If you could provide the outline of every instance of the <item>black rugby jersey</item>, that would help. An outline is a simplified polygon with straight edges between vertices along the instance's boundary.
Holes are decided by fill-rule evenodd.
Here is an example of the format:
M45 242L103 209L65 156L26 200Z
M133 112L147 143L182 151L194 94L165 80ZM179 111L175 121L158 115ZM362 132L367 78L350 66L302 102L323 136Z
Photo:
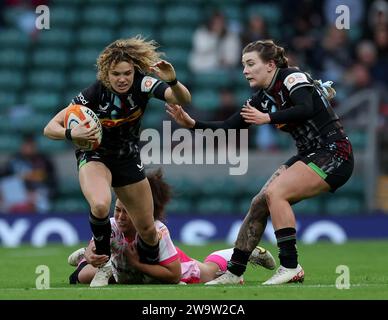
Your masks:
M97 81L87 88L81 91L72 101L73 104L80 104L88 107L94 111L102 124L103 132L102 140L100 145L95 151L102 155L106 156L125 157L132 156L139 153L139 142L141 118L145 111L148 102L150 98L154 97L161 100L165 100L164 95L165 91L169 86L165 83L152 77L143 75L136 70L133 84L126 94L120 94L114 93L103 85L101 81Z
M319 85L307 74L296 68L281 68L277 69L270 86L266 89L259 90L250 100L250 104L262 112L270 114L271 122L275 124L278 129L290 133L295 140L298 151L302 152L320 147L329 142L346 137L338 117L333 110L329 102L324 95ZM276 120L283 118L287 119L287 111L281 112L295 106L290 97L296 90L303 87L307 88L306 94L312 93L312 109L311 115L307 119L290 121L284 123L280 123ZM271 114L277 112L271 118Z

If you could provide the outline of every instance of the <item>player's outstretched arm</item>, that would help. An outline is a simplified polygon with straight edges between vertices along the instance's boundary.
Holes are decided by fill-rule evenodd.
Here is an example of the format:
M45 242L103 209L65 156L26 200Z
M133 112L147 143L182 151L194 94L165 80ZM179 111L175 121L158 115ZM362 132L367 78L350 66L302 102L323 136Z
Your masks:
M195 125L195 120L189 116L187 112L185 112L181 106L177 104L170 104L166 103L166 112L181 126L185 128L193 128Z
M145 264L140 262L136 248L134 244L128 246L125 252L128 262L131 266L143 273L147 275L164 283L168 283L173 284L179 283L181 276L181 265L179 259L177 259L167 264L163 265L156 264L156 265Z

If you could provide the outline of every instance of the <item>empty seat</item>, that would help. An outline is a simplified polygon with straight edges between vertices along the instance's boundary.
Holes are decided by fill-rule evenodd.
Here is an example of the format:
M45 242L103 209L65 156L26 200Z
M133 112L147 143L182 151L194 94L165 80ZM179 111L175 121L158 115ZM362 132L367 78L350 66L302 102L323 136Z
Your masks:
M154 26L160 23L160 13L157 6L155 6L148 4L136 5L126 6L122 12L123 24L128 24L132 26Z
M232 82L232 75L229 71L225 70L216 70L214 71L197 73L193 75L193 83L196 89L197 89L204 88L202 89L209 88L218 89L223 88L229 86Z
M7 48L5 47L0 49L0 68L4 67L8 67L12 66L12 68L18 68L23 67L26 65L27 59L27 53L19 49L11 48Z
M70 199L64 198L66 199L61 199L57 200L54 202L52 211L56 212L57 213L86 213L90 211L90 209L88 204L85 199L69 198Z
M38 69L31 72L28 77L28 85L32 88L46 90L61 90L66 85L65 78L65 73L54 70L42 70Z
M66 198L76 198L80 196L81 195L81 191L79 183L77 178L64 178L66 179L62 179L59 185L59 192L61 197Z
M356 197L347 197L341 196L343 197L335 196L337 197L332 197L327 201L325 202L326 206L326 211L328 215L354 215L360 213L361 211L366 209L361 199L360 199Z
M119 30L117 37L120 38L125 39L134 37L138 35L139 35L148 40L153 39L155 39L156 34L156 30L153 27L149 26L125 26Z
M67 150L71 147L69 143L67 141L63 140L53 140L43 136L39 136L38 141L38 147L41 152L48 154L58 154L58 152L63 152Z
M90 47L97 47L102 50L105 47L115 40L115 35L113 31L109 29L101 27L86 27L79 30L78 36L78 40L79 44L85 47L89 46Z
M365 187L365 182L363 177L359 176L355 176L353 175L338 191L337 193L346 194L350 196L361 196L363 195L366 188Z
M223 13L228 21L235 21L239 22L242 21L243 17L243 13L239 5L240 4L236 4L230 3L230 1L222 3L222 1L219 6L218 5L219 10Z
M27 92L24 96L24 103L32 106L37 112L52 114L56 112L60 106L61 98L59 93L43 91L37 91L36 90Z
M176 67L186 68L187 70L188 60L188 59L190 51L191 50L178 47L169 47L165 49L167 50L163 50L166 55L166 60L170 62Z
M15 69L0 69L0 88L3 90L10 90L15 91L21 89L25 84L25 80L21 72Z
M237 69L236 69L232 77L233 77L233 83L236 88L236 89L243 90L249 90L249 83L243 74L242 70L243 69L239 68Z
M83 67L93 68L97 63L97 59L102 50L103 49L96 48L92 47L94 48L80 48L74 51L73 54L73 62L76 66Z
M162 128L162 116L160 113L156 113L150 110L147 111L145 115L142 119L142 128L145 129L149 128L156 129Z
M311 198L313 199L306 199L292 206L293 210L296 215L323 215L325 212L324 208L321 204L320 200L315 198Z
M19 133L20 132L24 133L35 132L42 133L44 128L50 120L51 120L52 116L51 114L41 114L35 113L32 117L28 117L28 119L19 119L22 121L16 121L13 125L12 130Z
M74 26L79 24L80 20L79 12L82 11L75 5L60 5L56 4L50 11L50 25L57 27L64 27L73 28ZM50 30L52 29L43 31L48 33L52 31ZM53 30L56 28L52 28Z
M236 210L232 200L223 198L206 198L208 199L203 199L198 202L197 201L196 211L200 214L230 214L235 212Z
M280 20L281 15L281 11L279 7L275 4L270 3L272 4L256 4L246 7L246 14L248 17L254 15L258 15L262 17L266 20L267 23L272 24L278 24Z
M203 15L199 7L191 5L184 5L178 4L180 5L169 6L165 8L164 13L164 20L165 24L172 25L180 26L182 25L195 27L202 22Z
M0 134L0 152L5 153L13 153L18 151L20 147L21 143L21 137L18 135L10 134L6 134L2 133L4 134Z
M26 34L16 29L5 29L0 31L0 39L1 47L4 48L23 48L27 47L30 43L31 41L30 37Z
M32 55L32 59L33 65L39 67L39 66L49 68L64 68L70 63L69 56L69 52L63 49L53 48L45 48L43 49L36 49Z
M239 199L238 203L237 201L236 214L243 214L243 215L247 214L251 205L252 199L253 198L248 197L244 197L246 198Z
M190 49L192 45L192 41L194 30L193 28L189 28L180 26L174 26L170 27L164 27L161 31L159 35L158 40L163 46L167 47L181 47L185 48Z
M56 27L49 30L43 30L38 33L37 44L38 48L47 47L51 47L55 48L62 47L68 47L74 43L74 32L69 28L56 26Z
M295 148L295 143L291 136L288 134L284 132L274 131L274 137L276 141L276 145L281 149L283 150L287 150Z
M0 89L0 110L3 110L7 107L9 107L16 104L19 96L17 95L17 91L11 91L3 89ZM0 128L1 130L1 125Z
M69 78L69 82L70 86L79 88L80 91L84 88L88 87L90 85L95 81L96 81L96 71L91 68L85 68L87 69L82 69L76 70L71 73Z
M235 91L235 95L238 105L241 106L246 103L249 98L251 98L254 93L253 91L248 88L246 89L244 89Z
M121 22L121 16L118 11L116 7L111 7L106 4L103 6L88 6L82 11L83 19L84 23L90 26L95 25L102 25L108 28L113 28Z
M182 198L176 198L171 200L167 206L166 212L170 213L181 214L187 213L191 213L195 210L194 209L192 202L188 199Z
M82 1L90 5L103 5L107 6L108 5L112 5L116 6L118 5L127 3L127 0L109 0L109 2L106 1L108 0L84 0L86 1ZM147 0L141 0L143 2ZM130 2L134 2L134 0L133 0ZM156 0L152 0L150 1L154 1ZM76 0L78 1L80 0Z
M351 142L352 145L355 150L361 150L365 148L367 141L367 135L365 131L361 130L348 130L347 133Z
M199 110L210 111L214 110L218 108L220 102L218 93L217 93L213 90L197 90L192 93L192 104L195 108Z

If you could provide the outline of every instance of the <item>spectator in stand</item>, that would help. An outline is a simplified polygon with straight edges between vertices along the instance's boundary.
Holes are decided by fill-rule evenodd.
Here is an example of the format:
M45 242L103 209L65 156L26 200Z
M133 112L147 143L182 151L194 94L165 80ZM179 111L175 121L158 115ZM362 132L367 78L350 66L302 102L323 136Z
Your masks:
M371 75L372 79L378 83L383 84L388 83L388 59L381 57L379 60L378 58L376 45L372 41L368 40L364 40L358 44L356 48L356 52L357 60L368 69Z
M51 208L51 200L55 197L57 190L57 182L55 168L48 156L38 150L34 136L30 134L24 136L19 152L10 158L0 172L1 181L2 209L12 213L45 213Z
M193 46L189 61L189 66L193 72L205 72L212 71L224 68L228 69L236 67L240 61L240 57L241 43L237 34L228 29L227 23L223 14L219 12L215 12L210 18L206 25L201 27L195 31L193 39Z
M222 88L220 91L220 103L218 108L215 113L213 121L214 120L222 121L227 119L239 109L239 106L235 96L231 88Z
M388 60L388 26L383 26L376 28L374 31L374 41L377 47L378 55L379 59L383 59Z
M321 64L323 72L319 77L325 79L327 78L330 79L336 83L340 82L341 78L347 67L350 67L351 62L352 62L346 30L341 29L337 29L335 25L328 26L328 28L322 42L323 52L321 60Z
M379 27L383 27L387 26L388 22L388 3L384 0L376 0L370 5L368 15L368 22L370 29L374 30L375 29Z
M242 45L244 46L251 42L256 40L259 39L265 39L269 38L269 36L266 23L264 19L260 16L256 14L252 14L249 19L248 24L244 31L242 33L241 37Z

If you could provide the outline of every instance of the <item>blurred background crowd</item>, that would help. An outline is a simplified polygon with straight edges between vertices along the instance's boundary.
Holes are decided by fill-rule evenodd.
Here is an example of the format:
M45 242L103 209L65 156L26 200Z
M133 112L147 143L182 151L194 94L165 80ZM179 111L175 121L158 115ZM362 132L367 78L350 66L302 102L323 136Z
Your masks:
M337 93L332 105L344 116L344 124L353 144L359 164L351 180L335 197L325 196L305 202L295 209L298 214L330 215L366 214L372 212L388 212L388 2L384 0L302 0L298 1L200 0L181 1L173 0L5 0L0 2L0 195L0 213L68 213L88 210L77 183L72 146L64 141L51 141L41 135L43 127L56 112L66 106L77 93L94 81L96 74L95 62L100 51L108 44L118 38L127 38L140 34L158 42L168 61L174 65L178 77L192 92L192 105L186 107L189 113L202 120L224 120L239 109L252 92L242 74L241 49L251 41L271 38L286 49L290 64L310 73L315 79L332 80ZM203 176L196 181L173 173L166 177L179 192L169 208L171 212L181 213L194 212L199 214L216 213L244 214L249 206L249 202L267 176L248 175L244 178ZM251 128L249 137L250 157L256 157L258 166L271 165L260 160L262 155L266 155L265 159L287 159L284 155L295 150L292 141L284 134L269 126ZM168 119L161 103L152 101L143 121L143 127L161 129L163 120ZM50 10L50 29L36 29L36 6L47 5ZM350 29L340 29L336 27L338 5L349 6Z

